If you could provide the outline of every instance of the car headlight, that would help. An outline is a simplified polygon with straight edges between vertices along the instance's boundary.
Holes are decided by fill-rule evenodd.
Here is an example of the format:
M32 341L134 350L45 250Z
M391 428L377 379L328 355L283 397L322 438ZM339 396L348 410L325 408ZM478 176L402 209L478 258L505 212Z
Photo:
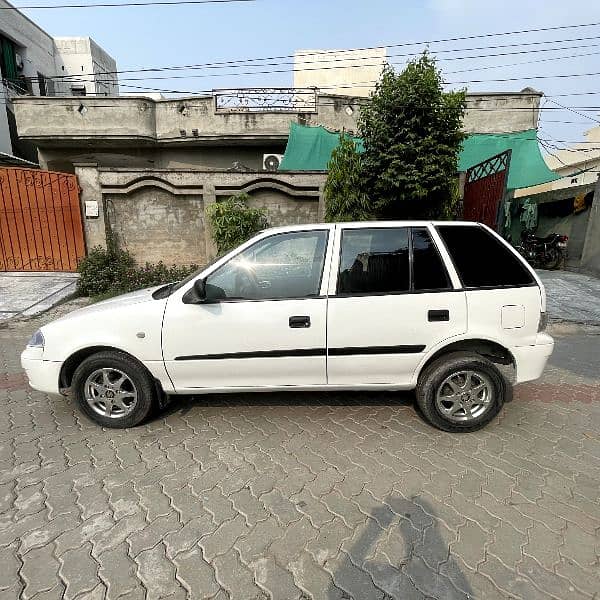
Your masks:
M43 348L44 346L45 340L41 330L37 330L31 337L27 343L27 347L32 347Z

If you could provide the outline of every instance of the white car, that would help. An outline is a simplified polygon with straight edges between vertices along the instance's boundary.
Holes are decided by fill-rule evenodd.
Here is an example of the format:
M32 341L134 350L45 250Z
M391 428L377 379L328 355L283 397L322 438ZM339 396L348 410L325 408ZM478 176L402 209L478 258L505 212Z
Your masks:
M489 423L511 397L512 384L539 378L553 349L553 339L543 331L546 323L546 291L534 271L512 247L489 228L475 223L415 221L301 225L268 229L181 282L131 293L77 310L40 328L32 337L20 359L33 388L52 394L72 392L86 415L105 427L131 427L145 420L154 406L163 406L170 395L283 390L416 390L417 403L424 417L433 425L446 431L473 431Z

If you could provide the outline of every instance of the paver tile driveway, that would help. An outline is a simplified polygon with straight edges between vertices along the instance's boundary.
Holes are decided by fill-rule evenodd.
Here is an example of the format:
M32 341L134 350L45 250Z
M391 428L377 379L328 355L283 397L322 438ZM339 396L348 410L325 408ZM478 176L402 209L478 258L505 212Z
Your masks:
M542 381L518 387L514 400L485 431L465 435L444 434L424 424L413 409L411 395L367 393L239 395L180 399L161 417L131 431L102 430L80 415L71 399L49 398L28 388L17 357L29 335L64 306L40 319L10 323L0 330L0 598L142 598L289 599L536 598L579 599L600 597L600 393L599 364L600 337L593 329L558 336L556 358Z

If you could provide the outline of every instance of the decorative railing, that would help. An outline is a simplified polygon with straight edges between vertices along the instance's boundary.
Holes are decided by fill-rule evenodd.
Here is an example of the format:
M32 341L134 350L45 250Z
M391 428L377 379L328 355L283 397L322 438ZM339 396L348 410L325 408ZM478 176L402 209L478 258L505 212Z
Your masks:
M252 112L256 113L269 112L288 112L292 113L303 112L317 112L317 88L245 88L243 89L223 89L213 91L216 113L239 113Z

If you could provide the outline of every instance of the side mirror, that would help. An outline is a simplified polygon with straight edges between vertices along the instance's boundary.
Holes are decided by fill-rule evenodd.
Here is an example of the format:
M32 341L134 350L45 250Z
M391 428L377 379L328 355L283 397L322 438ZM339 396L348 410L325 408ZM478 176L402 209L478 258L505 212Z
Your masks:
M188 304L198 304L202 303L206 301L206 285L204 279L197 279L194 283L192 287L183 295L182 299L183 303Z

